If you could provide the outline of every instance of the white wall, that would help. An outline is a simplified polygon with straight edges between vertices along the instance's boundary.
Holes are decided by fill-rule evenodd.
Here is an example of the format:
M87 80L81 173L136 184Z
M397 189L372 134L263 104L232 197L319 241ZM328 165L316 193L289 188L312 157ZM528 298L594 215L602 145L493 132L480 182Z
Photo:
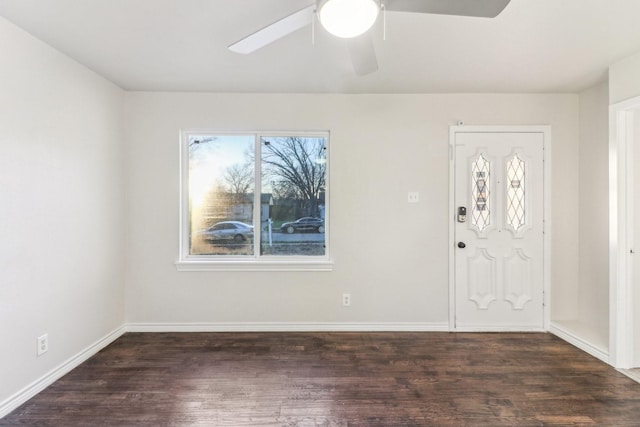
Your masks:
M611 105L640 95L640 52L613 64L609 68L609 99Z
M126 98L127 174L128 192L127 321L132 323L301 322L407 322L430 326L445 326L448 319L448 126L461 120L470 125L551 125L553 134L553 255L554 313L577 312L578 255L574 245L578 238L578 222L572 219L578 202L578 96L570 95L283 95L155 93L128 93ZM334 271L313 273L177 272L179 195L178 132L182 128L209 128L224 130L331 130L331 218ZM340 305L340 293L351 292L353 305L347 309ZM420 191L420 204L409 205L406 199L408 191Z
M10 401L10 397L123 324L124 317L123 218L124 207L123 184L123 91L0 18L0 343L0 409ZM36 337L45 333L49 335L49 352L36 358Z
M591 341L595 341L604 348L608 348L609 338L609 221L608 209L609 173L608 83L606 81L580 93L580 107L579 190L580 198L577 213L579 224L579 286L578 298L579 306L578 320L585 325L591 336Z

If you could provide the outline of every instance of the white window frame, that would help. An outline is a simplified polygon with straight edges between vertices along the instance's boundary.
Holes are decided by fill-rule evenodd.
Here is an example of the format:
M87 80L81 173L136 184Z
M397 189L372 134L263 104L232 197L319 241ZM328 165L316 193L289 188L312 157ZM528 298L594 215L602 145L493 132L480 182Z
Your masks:
M330 133L326 131L309 132L291 131L224 131L208 129L185 129L180 131L180 204L179 227L179 257L175 264L178 271L331 271L333 267L333 261L330 256L330 211L331 207L330 198ZM189 253L190 239L189 218L190 220L188 179L189 163L189 150L188 143L191 134L206 134L226 136L254 136L255 159L254 172L254 196L253 225L257 231L254 240L254 254L246 256L194 255ZM326 183L325 196L325 254L321 256L284 256L260 255L260 226L255 227L256 224L260 225L261 179L261 166L262 161L260 140L265 137L311 137L325 138L326 144L327 174L325 178Z

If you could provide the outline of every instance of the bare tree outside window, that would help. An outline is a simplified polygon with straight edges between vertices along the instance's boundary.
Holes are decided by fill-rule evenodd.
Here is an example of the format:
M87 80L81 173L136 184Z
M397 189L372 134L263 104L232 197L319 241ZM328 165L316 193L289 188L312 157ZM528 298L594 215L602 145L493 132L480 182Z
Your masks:
M254 175L252 165L243 164L234 164L226 169L223 176L228 192L233 194L242 195L248 194L253 185Z
M290 136L263 138L261 142L262 153L263 192L270 190L274 201L269 217L281 233L289 234L285 241L274 249L273 244L267 245L263 238L261 249L263 254L296 255L304 254L325 255L324 222L324 215L326 184L326 138Z
M319 205L320 194L325 190L326 166L326 148L324 138L313 138L287 137L285 138L273 138L263 140L262 160L264 177L282 194L304 201L308 201L307 210L304 214L308 216L320 216Z

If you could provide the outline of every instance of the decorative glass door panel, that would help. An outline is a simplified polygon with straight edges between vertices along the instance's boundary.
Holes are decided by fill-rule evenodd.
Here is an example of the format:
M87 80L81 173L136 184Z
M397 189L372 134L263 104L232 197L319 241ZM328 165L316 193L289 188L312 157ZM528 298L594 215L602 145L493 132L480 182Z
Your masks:
M455 134L455 205L458 212L467 209L469 213L468 221L458 216L455 220L455 314L456 330L541 330L543 325L543 133L467 133L461 132Z
M506 170L507 178L505 182L507 194L506 207L506 217L507 225L513 229L517 233L519 229L525 225L525 221L527 209L525 196L527 184L525 178L526 162L519 157L518 152L511 157L507 159L506 166Z
M481 232L491 224L491 204L490 200L491 174L491 163L480 153L477 158L473 161L471 171L471 213L472 224Z

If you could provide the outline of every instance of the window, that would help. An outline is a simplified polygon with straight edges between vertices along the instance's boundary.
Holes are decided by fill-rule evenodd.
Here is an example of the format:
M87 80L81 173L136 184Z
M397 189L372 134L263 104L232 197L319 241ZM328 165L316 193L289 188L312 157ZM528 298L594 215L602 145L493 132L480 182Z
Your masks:
M280 134L267 133L227 134L214 132L184 131L181 139L182 169L181 249L178 269L248 269L316 269L321 270L330 269L328 245L328 133Z

